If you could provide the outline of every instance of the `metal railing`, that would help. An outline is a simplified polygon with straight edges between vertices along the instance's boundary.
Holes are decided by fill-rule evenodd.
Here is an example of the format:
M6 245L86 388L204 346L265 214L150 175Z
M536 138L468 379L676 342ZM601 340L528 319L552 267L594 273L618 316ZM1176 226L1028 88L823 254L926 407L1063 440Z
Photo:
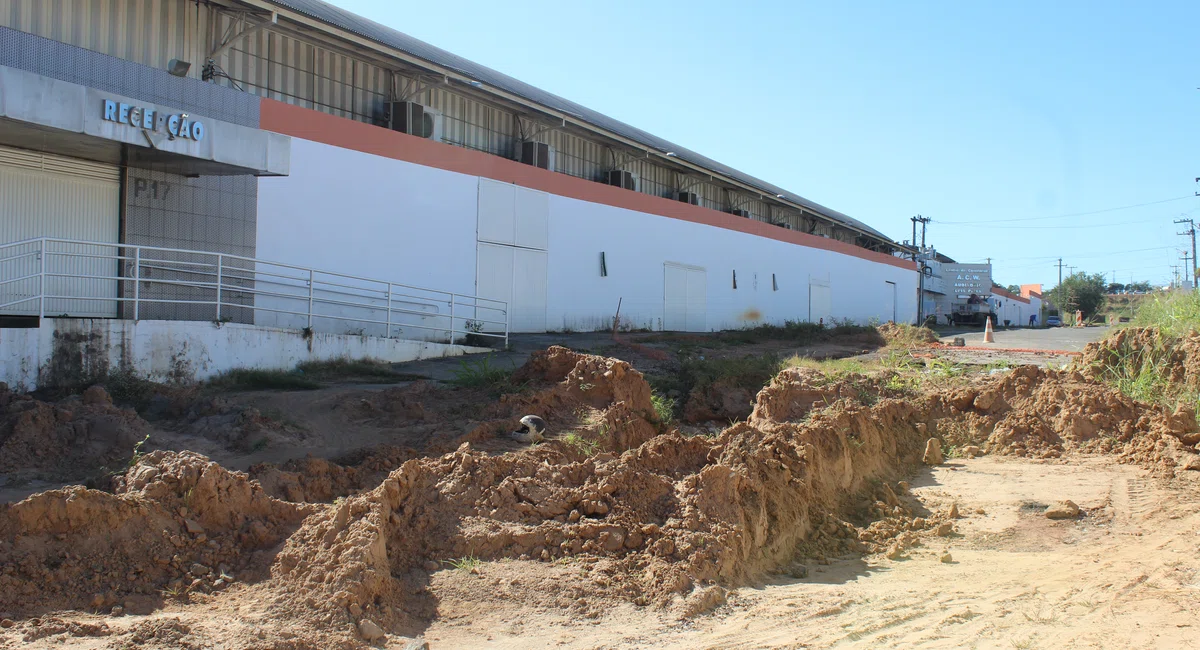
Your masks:
M0 245L0 315L107 317L120 318L234 322L324 332L445 341L452 344L480 340L473 337L509 340L509 305L503 301L223 253L159 247L50 238L38 238Z

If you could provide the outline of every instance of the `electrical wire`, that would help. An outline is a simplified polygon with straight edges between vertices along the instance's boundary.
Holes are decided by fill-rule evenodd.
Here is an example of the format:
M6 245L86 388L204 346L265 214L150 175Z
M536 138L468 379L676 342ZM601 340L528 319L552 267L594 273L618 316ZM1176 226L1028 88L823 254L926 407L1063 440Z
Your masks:
M1137 204L1091 211L1058 215L1045 217L1034 217L990 220L986 223L999 223L1037 221L1084 216L1137 208L1194 198L1193 194ZM980 222L956 221L944 221L935 219L931 222L943 225L981 225Z

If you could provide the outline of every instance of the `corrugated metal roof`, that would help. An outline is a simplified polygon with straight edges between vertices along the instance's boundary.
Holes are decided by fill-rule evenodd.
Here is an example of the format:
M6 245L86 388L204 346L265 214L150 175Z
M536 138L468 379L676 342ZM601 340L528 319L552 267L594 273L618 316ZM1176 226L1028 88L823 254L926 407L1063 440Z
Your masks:
M432 63L559 112L570 115L581 121L662 152L675 152L679 159L707 169L755 188L771 198L782 194L786 200L890 242L894 241L877 230L853 218L806 199L782 188L729 167L707 157L612 118L431 45L403 33L320 0L267 0L272 4L295 11L327 24Z

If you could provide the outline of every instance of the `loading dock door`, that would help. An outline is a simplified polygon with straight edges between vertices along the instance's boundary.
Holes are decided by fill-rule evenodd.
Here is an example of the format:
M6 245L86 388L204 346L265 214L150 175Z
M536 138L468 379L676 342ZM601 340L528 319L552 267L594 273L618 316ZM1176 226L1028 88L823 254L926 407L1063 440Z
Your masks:
M45 237L112 243L119 242L119 169L114 166L0 146L0 239L0 244ZM46 315L81 317L115 317L117 313L116 249L108 246L86 247L56 245L50 249L72 254L47 257L47 273L77 275L109 279L47 278L46 292L50 295L110 298L114 300L47 300ZM34 247L10 247L0 252L0 278L11 279L38 273L41 266L35 255L27 255ZM0 285L0 306L38 293L38 280L27 280ZM7 314L37 315L39 306L34 300L0 310Z
M673 263L664 263L664 329L668 331L684 331L699 332L706 331L707 294L706 271L702 268Z

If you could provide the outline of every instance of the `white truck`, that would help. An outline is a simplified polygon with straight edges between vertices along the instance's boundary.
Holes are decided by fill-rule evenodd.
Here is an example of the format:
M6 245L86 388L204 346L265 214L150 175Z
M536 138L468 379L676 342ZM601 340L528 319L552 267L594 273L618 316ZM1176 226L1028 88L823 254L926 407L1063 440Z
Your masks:
M949 316L955 325L972 325L983 326L988 318L995 324L996 316L989 301L992 285L991 264L943 264L942 269L950 304Z

